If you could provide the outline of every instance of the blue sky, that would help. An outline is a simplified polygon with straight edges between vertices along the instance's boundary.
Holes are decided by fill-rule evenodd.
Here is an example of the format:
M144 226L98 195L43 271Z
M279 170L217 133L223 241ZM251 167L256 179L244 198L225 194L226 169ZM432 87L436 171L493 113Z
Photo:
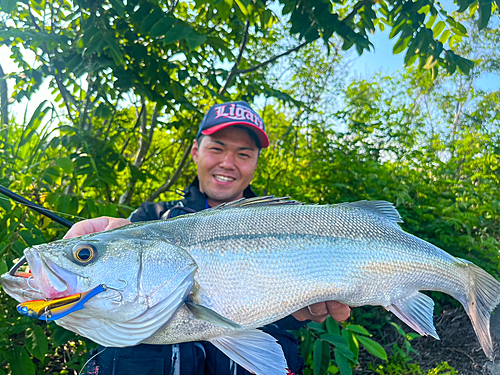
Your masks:
M389 40L389 31L377 32L372 36L371 40L376 49L369 53L365 52L354 61L352 68L352 73L355 78L359 78L366 79L371 77L374 73L379 72L388 75L394 74L397 71L403 69L405 51L395 56L392 52L393 46L397 38ZM500 90L500 75L489 74L485 74L482 78L478 80L477 84L481 89L495 91Z

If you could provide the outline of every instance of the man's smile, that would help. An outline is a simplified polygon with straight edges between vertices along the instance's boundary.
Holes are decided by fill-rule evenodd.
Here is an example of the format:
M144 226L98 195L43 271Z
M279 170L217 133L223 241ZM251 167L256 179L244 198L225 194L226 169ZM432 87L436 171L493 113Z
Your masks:
M214 177L217 181L225 183L226 182L231 182L236 180L236 178L216 174Z

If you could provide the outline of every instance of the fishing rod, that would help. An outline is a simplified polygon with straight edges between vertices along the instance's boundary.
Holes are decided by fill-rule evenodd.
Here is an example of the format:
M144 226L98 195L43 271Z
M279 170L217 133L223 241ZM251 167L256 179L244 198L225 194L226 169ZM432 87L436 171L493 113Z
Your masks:
M13 200L30 208L31 208L41 214L46 216L60 224L69 228L72 228L73 223L42 207L38 205L15 193L1 185L0 186L0 193L1 193Z

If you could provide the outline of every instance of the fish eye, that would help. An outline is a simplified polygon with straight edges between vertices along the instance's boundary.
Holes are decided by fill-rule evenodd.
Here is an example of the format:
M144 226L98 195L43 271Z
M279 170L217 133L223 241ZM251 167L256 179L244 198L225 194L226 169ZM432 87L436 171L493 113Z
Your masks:
M97 256L97 250L95 246L90 244L82 244L84 245L79 245L74 248L73 251L73 255L76 260L82 263L87 263L89 262Z

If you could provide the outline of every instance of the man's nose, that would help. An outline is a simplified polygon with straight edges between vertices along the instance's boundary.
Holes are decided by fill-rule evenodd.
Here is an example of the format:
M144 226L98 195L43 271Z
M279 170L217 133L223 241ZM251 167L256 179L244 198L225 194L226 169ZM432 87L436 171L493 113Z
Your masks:
M231 169L235 167L235 155L231 152L226 152L223 157L220 163L220 167L228 169Z

